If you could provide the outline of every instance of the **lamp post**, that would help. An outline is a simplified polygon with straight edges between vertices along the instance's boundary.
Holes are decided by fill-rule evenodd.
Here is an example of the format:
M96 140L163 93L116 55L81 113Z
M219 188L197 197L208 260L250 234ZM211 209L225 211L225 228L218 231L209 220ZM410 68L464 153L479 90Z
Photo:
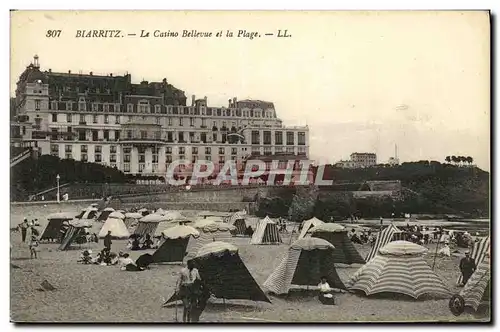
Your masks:
M60 188L59 183L60 177L58 173L56 177L57 181L57 202L60 203Z

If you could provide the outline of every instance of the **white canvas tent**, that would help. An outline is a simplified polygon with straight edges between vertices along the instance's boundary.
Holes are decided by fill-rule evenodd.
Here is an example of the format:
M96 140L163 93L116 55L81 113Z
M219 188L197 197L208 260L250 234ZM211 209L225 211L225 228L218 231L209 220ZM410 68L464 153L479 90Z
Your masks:
M130 234L128 230L123 221L123 220L115 218L108 218L101 229L98 236L101 238L103 238L107 235L108 231L111 231L111 235L113 238L117 238L122 239L127 238L131 235Z
M308 231L309 230L313 227L315 227L324 223L324 222L315 217L312 218L304 221L302 227L301 233L299 235L298 239L301 239L305 237Z

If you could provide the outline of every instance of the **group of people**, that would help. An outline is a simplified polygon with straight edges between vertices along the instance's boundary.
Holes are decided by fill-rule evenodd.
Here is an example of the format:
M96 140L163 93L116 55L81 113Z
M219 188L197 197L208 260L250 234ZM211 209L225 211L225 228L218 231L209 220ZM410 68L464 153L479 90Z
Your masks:
M348 236L351 240L354 243L363 244L368 243L372 244L374 243L376 238L375 237L370 230L366 231L364 229L359 236L354 228L348 234Z
M159 247L160 242L159 238L155 243L149 234L145 235L144 241L141 241L141 237L137 235L133 234L129 237L128 245L127 243L127 249L133 250L134 251L141 250L154 249Z

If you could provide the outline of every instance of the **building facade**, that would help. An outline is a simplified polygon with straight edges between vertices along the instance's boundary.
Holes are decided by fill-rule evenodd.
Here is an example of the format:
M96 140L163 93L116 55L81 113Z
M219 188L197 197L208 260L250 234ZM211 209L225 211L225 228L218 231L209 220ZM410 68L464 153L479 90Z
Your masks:
M363 168L372 167L377 165L377 158L375 153L361 153L355 152L350 155L350 160L341 160L335 164L336 167L345 168Z
M190 105L186 105L187 99L184 92L170 84L164 79L160 82L150 82L132 83L130 74L121 76L74 73L59 73L40 70L39 58L35 56L34 60L19 77L14 104L15 119L11 122L11 141L13 145L34 147L43 155L50 154L58 157L98 163L117 168L128 174L163 175L172 161L182 159L194 162L199 159L213 161L219 168L229 159L242 162L251 156L296 156L300 159L309 158L309 131L307 126L286 127L278 117L273 103L256 100L229 100L227 106L209 107L207 98L197 99L193 96Z

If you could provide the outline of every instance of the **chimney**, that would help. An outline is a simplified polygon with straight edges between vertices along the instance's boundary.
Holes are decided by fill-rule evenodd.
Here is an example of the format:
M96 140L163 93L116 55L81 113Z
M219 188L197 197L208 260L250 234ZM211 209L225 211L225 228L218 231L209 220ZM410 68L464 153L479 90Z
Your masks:
M204 96L205 106L209 106L207 104L207 96Z
M192 106L195 106L196 97L193 93L192 98Z
M90 75L91 76L93 76L93 72L91 70Z
M111 77L113 77L113 74L111 73L108 75Z
M234 107L236 107L237 103L237 98L235 97L234 96L233 101Z
M68 70L68 74L71 74L71 70Z
M228 99L228 107L231 108L232 106L232 100L230 99Z

